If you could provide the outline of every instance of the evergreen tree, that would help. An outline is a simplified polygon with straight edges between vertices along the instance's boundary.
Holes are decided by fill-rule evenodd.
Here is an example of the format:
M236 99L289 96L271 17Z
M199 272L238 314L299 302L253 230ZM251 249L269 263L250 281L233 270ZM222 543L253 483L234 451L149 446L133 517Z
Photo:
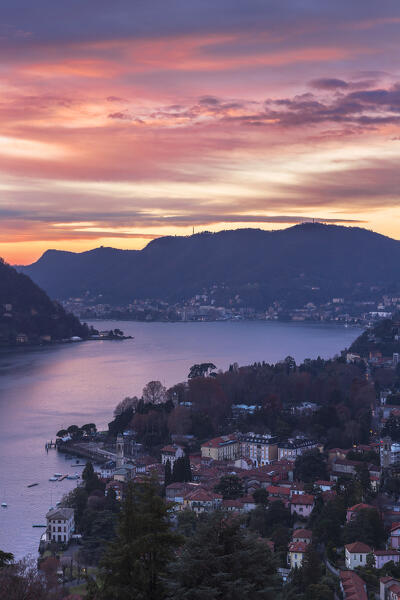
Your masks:
M85 468L83 469L82 476L83 481L85 481L85 483L95 476L93 465L91 461L88 461L86 464Z
M371 494L371 483L369 470L367 465L364 461L362 464L356 467L357 480L359 481L362 492L362 498L364 502L368 499Z
M382 520L377 510L375 508L358 510L357 516L347 523L343 531L344 540L345 544L360 541L374 548L379 549L383 544L386 539L386 534Z
M241 479L236 475L226 475L221 478L218 484L214 487L214 491L222 495L224 499L236 499L244 495L244 491L243 484Z
M172 476L171 463L169 459L168 459L165 464L164 473L164 481L165 487L172 483Z
M221 599L238 600L275 600L278 586L274 561L267 544L241 528L240 520L228 518L216 511L204 522L199 524L193 536L188 539L179 556L178 560L170 565L167 583L170 598L174 600L217 600Z
M192 481L192 472L191 468L190 459L188 455L185 455L183 460L184 460L185 477L185 481L188 482Z
M172 482L186 482L192 480L192 475L191 471L190 460L188 456L177 458L174 462L172 474Z
M171 532L168 511L169 507L158 494L154 481L147 481L143 483L128 483L125 498L120 515L120 520L116 539L110 545L106 554L101 562L102 572L101 596L102 600L159 600L165 597L163 578L167 563L170 559L173 551L179 544L181 540L180 536Z
M101 482L98 476L95 472L92 463L88 461L82 473L82 478L85 483L85 489L89 495L95 490L100 490L104 491L105 487L105 483Z

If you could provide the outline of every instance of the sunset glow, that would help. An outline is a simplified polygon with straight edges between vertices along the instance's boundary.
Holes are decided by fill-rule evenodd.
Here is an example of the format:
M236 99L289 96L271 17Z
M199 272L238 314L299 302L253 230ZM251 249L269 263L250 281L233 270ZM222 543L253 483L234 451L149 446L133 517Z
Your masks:
M0 216L1 220L0 253L9 263L26 264L35 260L48 248L81 251L105 244L121 248L141 248L156 236L239 227L282 228L308 218L370 228L400 239L400 77L397 58L400 48L400 7L398 1L356 2L310 0L278 2L249 0L212 2L208 0L132 2L58 2L42 0L37 4L24 0L2 3L0 10Z

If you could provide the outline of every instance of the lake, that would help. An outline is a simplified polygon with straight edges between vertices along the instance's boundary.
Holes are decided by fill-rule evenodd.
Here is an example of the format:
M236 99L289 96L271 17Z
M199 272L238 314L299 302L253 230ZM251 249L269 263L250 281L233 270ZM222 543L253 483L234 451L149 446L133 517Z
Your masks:
M195 363L212 362L223 370L234 362L244 365L257 361L276 362L291 354L298 362L306 358L331 357L349 345L362 331L358 329L326 324L286 323L253 321L194 323L151 323L104 321L95 321L94 326L101 330L119 328L135 338L127 341L92 341L0 355L0 502L7 502L8 508L0 508L0 550L13 552L19 558L29 553L36 555L40 536L45 530L32 528L32 524L45 524L45 512L77 484L73 481L49 482L49 477L56 473L73 473L77 469L55 450L45 451L44 443L54 437L57 431L72 424L82 425L88 422L95 422L99 428L105 428L117 403L127 395L139 395L146 382L156 379L168 386L186 379L190 366ZM38 482L38 486L27 488L28 484Z

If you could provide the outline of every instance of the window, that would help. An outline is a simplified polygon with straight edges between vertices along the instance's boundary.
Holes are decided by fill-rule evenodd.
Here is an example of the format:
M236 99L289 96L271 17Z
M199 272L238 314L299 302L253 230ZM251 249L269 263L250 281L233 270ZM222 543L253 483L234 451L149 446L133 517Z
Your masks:
M361 554L360 557L360 562L362 562L363 558Z

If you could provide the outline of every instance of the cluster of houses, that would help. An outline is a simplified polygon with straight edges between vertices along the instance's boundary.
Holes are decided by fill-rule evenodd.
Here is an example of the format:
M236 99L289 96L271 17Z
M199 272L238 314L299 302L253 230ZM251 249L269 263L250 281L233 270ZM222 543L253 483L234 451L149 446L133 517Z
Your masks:
M200 452L190 454L191 481L171 483L165 486L166 500L172 503L172 511L190 510L197 514L221 509L232 514L244 514L256 508L254 493L261 489L267 491L269 503L279 499L294 517L295 526L287 552L287 571L301 567L307 548L312 541L312 531L303 528L314 507L318 494L326 501L334 497L337 480L343 476L355 476L360 465L367 465L372 490L378 492L382 476L381 467L376 465L377 460L361 460L363 454L373 458L373 453L379 454L381 465L392 464L400 459L400 447L398 453L390 439L383 438L379 441L346 449L334 448L327 452L327 465L329 476L326 480L316 480L312 486L294 478L295 459L311 450L323 452L323 445L317 441L301 437L281 441L269 434L250 433L232 433L208 440L201 445ZM345 570L337 571L344 600L367 600L367 594L364 582L353 569L373 563L378 570L391 560L397 565L400 561L400 504L382 496L380 500L379 512L390 532L385 550L373 548L359 541L345 546ZM106 483L106 489L114 489L117 499L122 500L126 483L130 481L140 481L144 475L156 475L161 484L165 484L165 467L169 461L172 471L176 461L185 456L184 446L174 441L162 448L160 459L141 455L134 458L125 456L126 441L122 435L117 437L116 452L111 463L104 465L99 473ZM46 540L67 543L73 535L73 510L64 508L48 512ZM226 499L214 490L223 476L235 475L241 481L242 495L235 499ZM392 578L381 578L381 599L400 600L397 594L400 584ZM347 508L347 521L353 520L360 510L373 507L363 502ZM396 409L392 407L382 418L386 418ZM353 458L347 458L351 451ZM353 460L355 454L359 460ZM273 543L269 543L273 552Z

